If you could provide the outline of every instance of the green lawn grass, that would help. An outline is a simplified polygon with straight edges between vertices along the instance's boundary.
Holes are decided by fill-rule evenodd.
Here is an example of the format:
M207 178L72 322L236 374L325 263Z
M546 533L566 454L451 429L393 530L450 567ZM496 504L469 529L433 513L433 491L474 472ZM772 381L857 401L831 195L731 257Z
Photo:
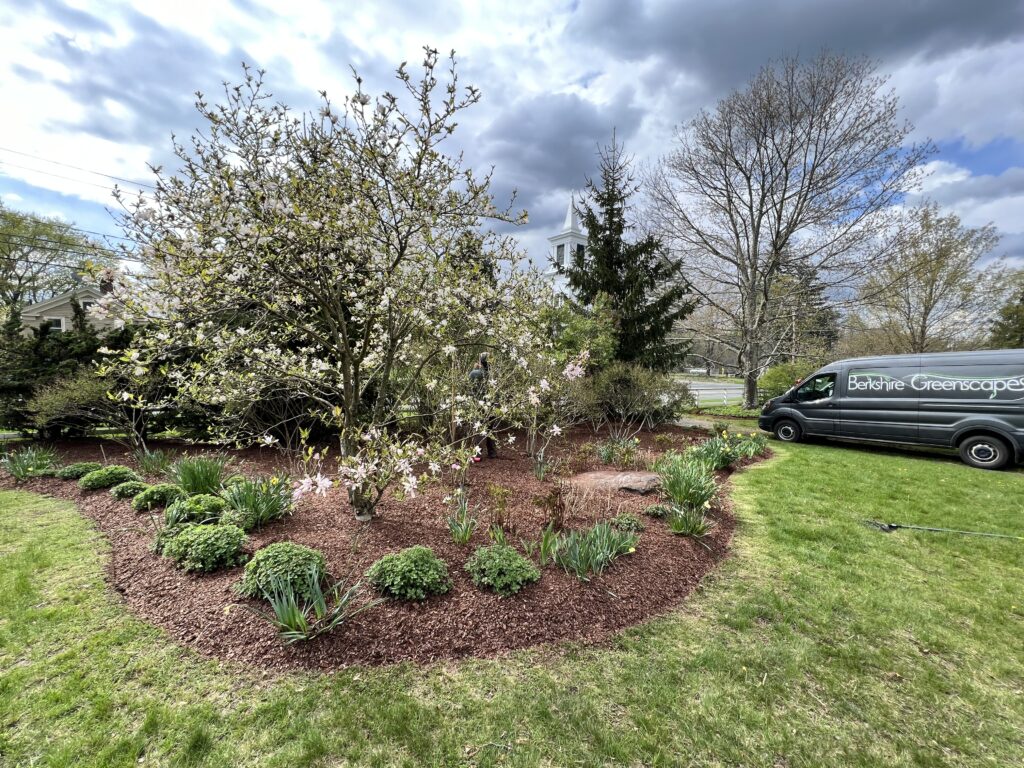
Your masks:
M734 554L682 610L627 632L606 648L567 646L518 653L508 658L426 667L358 668L331 675L291 675L275 678L196 657L124 611L103 585L104 542L69 504L21 492L0 492L0 764L7 766L190 766L493 765L1010 766L1024 763L1024 542L911 532L883 534L861 524L864 518L1024 535L1024 474L975 471L949 459L832 446L775 446L778 457L734 477L739 525Z

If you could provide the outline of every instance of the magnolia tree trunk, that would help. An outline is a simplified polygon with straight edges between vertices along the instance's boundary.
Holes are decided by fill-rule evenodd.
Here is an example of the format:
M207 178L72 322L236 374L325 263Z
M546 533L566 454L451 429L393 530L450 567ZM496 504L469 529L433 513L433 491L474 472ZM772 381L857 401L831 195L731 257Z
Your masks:
M354 488L349 490L349 499L357 521L364 522L368 522L373 519L374 511L374 505L372 501L364 491Z

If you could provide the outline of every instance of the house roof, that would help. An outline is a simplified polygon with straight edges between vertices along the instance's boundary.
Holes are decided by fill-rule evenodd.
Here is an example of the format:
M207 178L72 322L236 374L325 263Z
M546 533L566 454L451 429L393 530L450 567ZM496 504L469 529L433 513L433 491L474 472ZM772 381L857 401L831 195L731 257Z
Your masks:
M70 290L41 302L24 305L22 309L22 317L31 316L39 316L48 311L70 302L71 298L86 299L98 299L102 297L102 292L98 287L87 284L81 284Z

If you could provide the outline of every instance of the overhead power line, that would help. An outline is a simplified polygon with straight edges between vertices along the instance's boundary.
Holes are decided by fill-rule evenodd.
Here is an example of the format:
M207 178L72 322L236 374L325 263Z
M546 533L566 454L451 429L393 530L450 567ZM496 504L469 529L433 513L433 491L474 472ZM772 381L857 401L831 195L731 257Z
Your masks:
M108 185L102 184L59 174L53 173L39 169L12 163L6 160L0 160L0 166L2 166L24 170L54 178L70 181L75 183L87 185L107 190L112 188ZM6 176L14 178L11 173L5 173ZM0 168L1 173L3 168Z
M151 189L155 189L155 186L144 182L136 181L110 174L86 168L68 163L47 158L37 155L4 147L0 147L0 151L34 159L55 165L69 168L83 172L88 173L133 185Z
M135 242L132 238L84 229L58 221L43 219L28 213L18 211L13 213L17 216L39 224L54 226L74 232L85 234L93 235L97 237L121 240L129 242Z
M87 241L78 243L50 239L35 235L28 235L0 229L0 236L10 239L15 238L20 241L25 241L24 245L29 248L36 247L44 248L48 246L53 247L63 247L75 249L84 249L108 254L116 258L122 258L123 252Z
M8 238L5 233L0 232L0 244L11 247L23 247L33 251L79 255L89 257L94 257L101 255L116 261L136 263L140 263L140 259L124 256L112 251L85 246L63 245L43 245L32 243L26 243L14 241Z

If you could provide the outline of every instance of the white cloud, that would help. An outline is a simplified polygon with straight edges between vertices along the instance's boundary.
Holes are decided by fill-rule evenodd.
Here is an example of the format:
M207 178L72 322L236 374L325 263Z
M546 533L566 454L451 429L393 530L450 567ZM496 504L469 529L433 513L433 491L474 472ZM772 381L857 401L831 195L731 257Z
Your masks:
M536 260L546 257L546 237L559 227L570 192L596 171L596 158L579 150L568 163L537 130L513 123L500 135L507 152L480 139L526 104L548 105L540 121L559 121L558 104L575 104L588 125L557 122L555 128L590 144L607 126L630 127L626 148L643 163L671 150L673 128L716 100L765 57L854 41L847 53L878 55L920 136L977 147L1004 136L1024 143L1024 101L1018 97L1024 77L1024 45L1019 34L1003 34L993 11L962 38L964 8L948 2L945 17L926 8L893 9L897 20L883 29L871 21L885 3L837 3L834 11L791 10L779 18L772 3L732 9L732 15L782 25L775 35L754 23L738 24L712 4L650 4L636 11L614 3L530 0L502 4L444 0L425 5L409 0L381 3L282 2L185 0L167 3L78 2L66 7L54 2L0 6L0 105L6 117L1 146L131 179L148 180L146 164L168 159L170 131L191 131L190 94L196 90L215 91L224 72L235 73L242 54L268 69L268 83L294 107L312 107L321 88L338 102L351 87L350 63L365 73L370 90L396 86L389 73L404 59L417 66L424 43L460 54L462 82L480 86L483 103L466 113L456 139L474 165L486 167L500 157L494 180L502 190L517 184L529 204L532 224L514 232ZM1006 233L1021 233L1022 188L1010 171L985 177L942 157L932 163L922 191L957 211L968 224L993 220ZM10 203L29 195L4 177L80 200L88 218L110 202L110 180L0 151L0 194ZM210 59L164 71L161 62L205 53ZM578 22L604 7L593 28ZM82 71L103 75L102 89ZM694 35L682 45L676 33Z

